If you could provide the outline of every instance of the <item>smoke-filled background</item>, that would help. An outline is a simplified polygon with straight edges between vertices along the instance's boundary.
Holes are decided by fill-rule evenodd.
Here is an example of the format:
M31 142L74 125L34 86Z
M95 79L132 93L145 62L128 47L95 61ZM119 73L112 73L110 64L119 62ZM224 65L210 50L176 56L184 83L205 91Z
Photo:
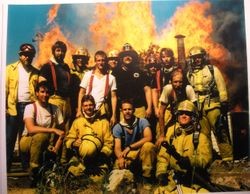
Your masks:
M57 40L62 40L67 44L68 50L65 60L71 67L72 62L71 57L77 47L82 46L87 47L91 55L91 64L93 61L93 56L96 51L101 49L107 51L114 49L121 50L124 43L128 42L139 52L146 50L151 43L159 45L161 47L169 47L173 49L176 57L178 56L176 40L175 36L181 34L185 36L184 42L185 46L186 56L188 56L188 50L193 46L199 45L206 49L211 59L222 71L227 83L233 111L237 111L248 110L248 97L247 74L244 4L243 0L220 0L200 1L176 1L130 2L96 3L81 4L53 5L9 5L8 24L7 51L7 63L14 62L18 58L17 54L19 45L25 42L33 43L37 49L37 55L34 62L38 67L46 62L51 55L51 45Z

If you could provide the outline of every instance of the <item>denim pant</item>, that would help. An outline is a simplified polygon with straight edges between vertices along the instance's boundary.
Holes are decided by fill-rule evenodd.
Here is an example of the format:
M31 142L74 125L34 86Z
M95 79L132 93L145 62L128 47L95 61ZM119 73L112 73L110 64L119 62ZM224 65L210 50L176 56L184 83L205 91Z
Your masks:
M18 103L17 106L17 116L13 116L8 114L6 116L6 143L7 161L7 168L8 172L10 170L13 158L13 153L15 145L15 143L17 139L17 135L19 136L19 140L20 139L24 129L24 126L23 117L25 106L30 103ZM22 164L22 165L24 169L28 167L27 160L26 156L20 155Z

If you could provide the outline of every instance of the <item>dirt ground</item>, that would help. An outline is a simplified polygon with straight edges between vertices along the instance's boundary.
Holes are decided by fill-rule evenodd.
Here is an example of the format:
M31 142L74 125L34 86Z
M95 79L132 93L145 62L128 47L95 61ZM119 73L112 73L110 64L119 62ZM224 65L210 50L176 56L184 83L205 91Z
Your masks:
M209 170L210 174L210 179L212 183L221 186L226 189L225 192L240 191L245 192L250 191L250 161L246 160L236 161L230 164L222 164L221 161L215 161L211 166ZM38 193L38 189L30 188L30 183L31 183L29 178L28 173L22 172L14 172L8 174L8 180L7 178L8 188L8 194L33 194ZM91 185L83 190L79 191L66 192L74 194L76 193L83 194L98 194L107 193L105 190L105 192L100 189L95 185ZM148 192L141 189L139 185L136 193L149 194L154 192ZM56 191L51 191L48 193L59 193ZM124 194L127 192L120 192Z

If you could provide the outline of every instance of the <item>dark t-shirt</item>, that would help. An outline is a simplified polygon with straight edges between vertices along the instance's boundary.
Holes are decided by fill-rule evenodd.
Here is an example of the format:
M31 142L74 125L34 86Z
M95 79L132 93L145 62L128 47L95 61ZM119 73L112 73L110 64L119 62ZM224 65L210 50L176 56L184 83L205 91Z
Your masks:
M146 104L144 89L145 86L149 86L148 82L147 77L143 71L138 68L130 69L132 70L125 71L120 67L115 69L112 73L115 76L117 84L117 89L118 103L121 103L122 100L127 99L132 99L136 108L138 107L145 106Z
M40 73L40 76L44 77L49 83L51 87L51 91L52 93L63 97L67 97L69 96L70 88L70 70L67 64L56 64L58 65L53 64L55 68L56 80L57 86L57 91L53 82L52 72L51 70L50 63L48 63L42 66Z

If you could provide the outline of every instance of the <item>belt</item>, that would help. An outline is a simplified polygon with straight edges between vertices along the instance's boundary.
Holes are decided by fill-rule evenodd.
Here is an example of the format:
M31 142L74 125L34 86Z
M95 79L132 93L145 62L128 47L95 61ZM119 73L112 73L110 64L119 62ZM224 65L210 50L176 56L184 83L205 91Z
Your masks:
M25 106L34 102L18 102L17 105L20 106Z

